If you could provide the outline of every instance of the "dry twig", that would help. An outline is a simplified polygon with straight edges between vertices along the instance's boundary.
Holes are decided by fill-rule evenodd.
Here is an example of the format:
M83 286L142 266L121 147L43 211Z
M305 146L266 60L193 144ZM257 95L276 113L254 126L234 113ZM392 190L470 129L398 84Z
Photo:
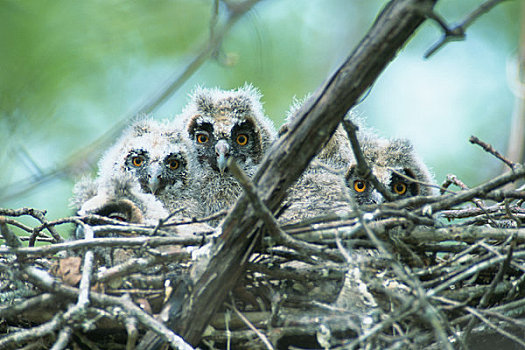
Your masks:
M443 19L432 10L427 13L428 17L436 21L444 31L444 33L440 40L435 43L425 54L424 57L428 58L449 42L454 41L460 41L465 39L466 35L466 30L475 20L488 11L505 0L487 0L463 19L459 24L449 27Z
M497 151L495 150L493 146L482 141L478 138L475 136L471 136L469 140L471 143L476 144L480 146L487 152L493 155L497 158L504 162L511 170L513 170L516 164L512 162L506 158Z

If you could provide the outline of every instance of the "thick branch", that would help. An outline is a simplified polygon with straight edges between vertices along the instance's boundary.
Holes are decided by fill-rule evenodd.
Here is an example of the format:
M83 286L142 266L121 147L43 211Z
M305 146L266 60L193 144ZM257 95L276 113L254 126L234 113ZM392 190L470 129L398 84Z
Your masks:
M389 2L365 37L340 68L318 90L312 98L297 111L289 132L283 135L274 145L262 163L254 179L259 195L270 211L274 212L279 206L285 196L287 188L294 183L320 148L332 134L346 113L373 82L424 20L422 13L434 6L436 0L399 0ZM185 298L181 312L168 319L168 325L175 328L184 339L192 344L198 344L203 331L231 288L235 285L258 237L257 231L260 226L260 221L249 204L248 196L242 195L222 225L222 234L214 247L212 257L205 272L195 285L191 294ZM139 344L138 349L158 349L158 347Z

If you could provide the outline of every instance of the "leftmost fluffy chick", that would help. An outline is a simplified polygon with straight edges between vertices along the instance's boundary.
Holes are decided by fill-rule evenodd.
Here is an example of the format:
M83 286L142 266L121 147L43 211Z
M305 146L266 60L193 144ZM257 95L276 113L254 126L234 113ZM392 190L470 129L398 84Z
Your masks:
M129 223L155 225L162 219L168 217L168 212L161 203L152 194L144 193L137 182L128 174L122 174L108 180L85 178L74 185L71 205L80 216L93 214ZM96 255L105 265L110 266L123 262L134 256L133 250L118 247L113 249L109 248L95 248ZM84 225L78 225L74 233L74 239L85 239ZM115 236L111 233L104 236ZM97 221L89 223L96 225Z
M160 219L166 219L172 211L174 219L190 218L197 215L197 207L191 182L192 174L192 159L191 149L187 146L188 140L170 123L163 123L147 119L143 119L134 123L124 131L121 137L106 152L99 162L98 178L81 180L75 185L71 205L79 215L95 214L129 223L157 225ZM107 265L113 265L127 260L135 254L133 249L119 247L110 249L106 248L95 249L97 256ZM79 225L74 235L76 239L84 239L84 225ZM186 231L169 229L170 234L182 235ZM89 223L95 225L99 223L97 219ZM111 232L110 236L121 234ZM191 228L193 233L197 228Z
M195 199L193 181L193 169L195 162L190 142L176 127L173 123L165 122L159 122L149 119L143 119L132 124L106 153L99 162L98 183L107 183L124 176L130 177L130 181L138 184L143 193L152 195L160 201L168 211L177 213L176 218L189 218L198 215L198 204Z
M144 193L137 182L129 174L124 174L103 182L101 178L94 179L85 178L76 183L73 189L73 196L71 200L71 205L76 211L79 216L94 214L125 222L154 225L158 223L158 220L168 216L168 212L160 201L155 198L152 194ZM80 239L84 238L82 230L77 230L75 238Z

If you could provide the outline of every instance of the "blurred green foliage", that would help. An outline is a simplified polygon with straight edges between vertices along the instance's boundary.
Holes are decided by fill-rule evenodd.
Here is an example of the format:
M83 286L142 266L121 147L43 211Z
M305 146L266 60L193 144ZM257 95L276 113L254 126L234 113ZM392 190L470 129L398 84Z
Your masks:
M81 2L65 0L0 0L0 136L2 143L0 154L0 186L5 192L16 190L20 180L38 176L59 166L73 154L87 147L127 115L137 110L165 85L168 77L181 72L207 41L213 6L213 0L90 0ZM447 173L454 173L472 186L500 172L500 163L468 142L468 136L474 134L505 152L514 99L507 85L506 66L517 50L520 15L520 1L506 1L475 22L467 31L467 41L448 44L427 61L422 54L443 34L435 23L427 21L374 85L370 93L356 109L383 136L410 137L441 183ZM154 115L159 118L174 118L184 106L187 95L196 84L233 88L249 82L261 89L267 113L279 127L294 96L301 97L317 88L342 61L362 38L386 1L372 0L263 0L234 26L214 58L205 63ZM70 214L67 204L74 181L86 171L83 167L72 177L60 177L15 197L0 199L0 206L15 208L25 206L48 210L52 219ZM479 0L440 0L436 9L450 23L457 22L483 1ZM223 23L226 17L226 7L221 3L218 22Z

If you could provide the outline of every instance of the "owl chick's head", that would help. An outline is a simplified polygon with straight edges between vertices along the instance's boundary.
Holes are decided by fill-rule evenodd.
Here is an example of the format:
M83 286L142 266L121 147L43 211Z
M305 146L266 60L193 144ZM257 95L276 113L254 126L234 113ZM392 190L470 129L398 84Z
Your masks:
M377 174L379 181L383 182L396 198L402 198L419 195L430 195L434 194L433 188L427 185L434 183L433 177L425 164L420 159L416 153L412 144L409 140L403 139L392 139L385 145L380 153L376 162L378 166Z
M233 90L228 90L197 88L192 95L189 103L183 112L181 119L183 126L193 143L198 161L202 166L209 167L222 176L227 170L227 161L230 156L245 170L253 168L260 163L266 151L275 138L276 134L273 124L264 114L258 91L249 84L241 88Z
M188 186L189 177L188 170L191 165L191 148L187 139L174 127L168 124L147 119L143 119L136 122L127 129L119 140L108 150L99 163L99 177L105 181L125 174L136 180L144 192L159 196L173 187L181 187Z
M361 147L365 158L373 173L376 177L396 199L404 198L419 195L428 195L433 194L432 188L424 185L433 183L433 179L428 169L425 165L417 156L410 141L403 139L395 139L389 140L376 137L370 135L361 139ZM358 204L370 204L383 202L383 198L370 182L370 181L358 175L356 165L351 165L346 174L346 183L352 195L356 200Z
M353 197L358 205L365 205L381 203L384 199L368 179L358 172L357 164L353 163L348 167L345 177L346 184L350 191L351 196ZM364 157L371 169L375 175L375 163L379 156L380 151L382 147L383 140L370 134L363 135L360 135L360 146Z

